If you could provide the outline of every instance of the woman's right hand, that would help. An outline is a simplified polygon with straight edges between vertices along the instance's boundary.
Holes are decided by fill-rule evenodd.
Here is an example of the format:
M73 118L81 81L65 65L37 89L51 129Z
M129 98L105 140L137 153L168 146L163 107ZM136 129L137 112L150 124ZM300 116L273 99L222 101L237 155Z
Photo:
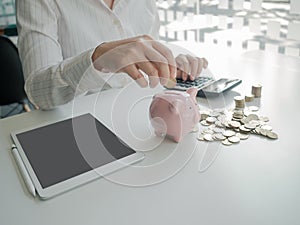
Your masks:
M103 43L96 48L92 56L92 60L95 68L101 71L116 72L125 72L138 83L141 87L148 87L148 82L142 74L141 71L142 71L149 76L150 87L155 87L160 83L165 86L170 79L175 79L177 71L176 61L170 49L159 42L154 40L150 36L144 35L142 36L116 41Z

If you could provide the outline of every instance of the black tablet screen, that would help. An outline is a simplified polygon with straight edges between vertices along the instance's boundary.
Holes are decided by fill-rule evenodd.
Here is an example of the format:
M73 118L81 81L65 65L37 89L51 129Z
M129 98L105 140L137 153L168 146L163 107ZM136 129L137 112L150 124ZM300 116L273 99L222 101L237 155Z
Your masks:
M116 160L135 153L136 152L124 144L107 128L90 114L87 114L66 120L18 134L16 135L25 153L43 188L45 188L81 174Z

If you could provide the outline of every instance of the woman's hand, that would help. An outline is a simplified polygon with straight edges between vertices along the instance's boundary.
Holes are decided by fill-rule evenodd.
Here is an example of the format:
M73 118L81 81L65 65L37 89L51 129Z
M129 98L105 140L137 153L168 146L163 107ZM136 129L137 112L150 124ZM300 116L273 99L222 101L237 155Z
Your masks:
M146 35L141 36L123 40L103 43L96 48L92 56L92 60L95 68L101 71L116 72L125 72L132 78L137 81L140 86L144 87L148 86L148 82L140 71L142 71L149 76L150 87L154 87L159 83L165 86L170 79L175 79L177 71L175 59L170 49ZM193 65L193 73L195 67ZM198 65L196 70L198 73Z
M195 80L200 74L203 68L206 69L208 65L208 61L204 58L194 57L190 55L185 55L181 54L176 57L177 71L177 78L180 78L185 81L188 79L191 80Z

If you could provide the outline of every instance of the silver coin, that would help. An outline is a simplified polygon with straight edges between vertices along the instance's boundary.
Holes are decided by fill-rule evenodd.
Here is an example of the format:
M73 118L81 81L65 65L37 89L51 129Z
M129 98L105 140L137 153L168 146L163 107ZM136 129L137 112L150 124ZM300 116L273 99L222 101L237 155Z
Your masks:
M240 138L237 136L231 136L233 137L229 137L228 140L232 143L239 143L240 142Z
M224 132L224 129L219 128L215 127L217 128L213 128L213 132L217 133L221 133Z
M253 125L257 126L256 127L260 125L260 121L256 120L252 120L248 123Z
M262 129L261 127L260 133L261 135L266 136L267 136L268 130Z
M216 120L215 125L220 128L224 128L225 127L222 123L221 121L217 121Z
M268 131L266 135L268 138L273 139L278 139L278 135L275 133L271 131Z
M232 145L232 143L227 139L226 139L222 141L222 144L228 146Z
M249 135L247 134L238 133L235 135L241 139L241 140L245 140L249 138Z
M272 131L274 129L269 125L265 125L261 127L263 129L268 131Z
M259 118L257 114L249 114L247 117L248 122L249 121L254 120L259 120Z
M204 136L205 135L201 134L196 138L200 141L204 141Z
M247 133L251 131L252 130L247 128L243 125L239 127L240 131L244 133Z
M239 128L241 125L241 123L237 121L230 121L229 124L232 128Z
M203 136L204 140L211 142L214 141L212 134L206 134Z
M220 133L215 133L214 135L213 133L213 138L219 141L222 141L226 139L226 137Z
M213 130L209 129L205 129L200 133L205 134L213 134L214 133Z
M245 126L245 128L252 130L256 128L258 126L248 123L247 123L243 126Z
M209 126L210 124L205 121L207 120L203 120L199 123L204 126Z
M218 120L214 117L208 117L207 119L206 117L206 122L211 124L216 122Z
M235 132L231 130L226 130L222 133L225 137L229 137L234 136L236 132Z
M256 127L255 130L256 134L260 135L261 134L261 130L263 130L259 127Z

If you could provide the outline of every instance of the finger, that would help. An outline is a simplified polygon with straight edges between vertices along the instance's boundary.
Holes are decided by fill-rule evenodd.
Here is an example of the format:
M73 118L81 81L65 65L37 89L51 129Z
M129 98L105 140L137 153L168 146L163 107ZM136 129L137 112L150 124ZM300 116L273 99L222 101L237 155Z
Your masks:
M198 62L197 75L200 76L200 74L201 74L204 62L203 59L199 58L197 58Z
M178 78L182 79L182 72L178 67L177 70L177 74L176 78Z
M189 73L190 77L189 76L190 80L194 80L196 78L198 67L198 59L195 57L190 56L192 55L188 55L186 56L189 62L190 70L190 75Z
M208 66L208 62L206 58L202 58L203 60L203 68L205 68L205 70Z
M171 50L164 45L159 42L155 41L157 42L153 42L153 48L161 54L167 59L168 67L169 65L170 77L172 78L176 78L177 69L176 62L175 58Z
M189 62L185 55L179 55L176 59L176 61L180 70L182 70L182 80L186 81L188 77L189 73Z
M133 79L142 87L146 87L148 86L148 82L135 65L130 65L128 66L127 66L121 71L125 72Z
M158 74L158 72L156 68L151 62L147 61L145 62L143 62L137 63L139 69L146 73L148 75L149 79L149 86L152 88L156 87L158 84L160 80Z
M146 50L145 54L148 60L152 62L155 67L157 71L158 77L160 78L160 82L162 85L166 85L170 77L170 72L167 59L162 55L154 49L147 49L147 52Z

